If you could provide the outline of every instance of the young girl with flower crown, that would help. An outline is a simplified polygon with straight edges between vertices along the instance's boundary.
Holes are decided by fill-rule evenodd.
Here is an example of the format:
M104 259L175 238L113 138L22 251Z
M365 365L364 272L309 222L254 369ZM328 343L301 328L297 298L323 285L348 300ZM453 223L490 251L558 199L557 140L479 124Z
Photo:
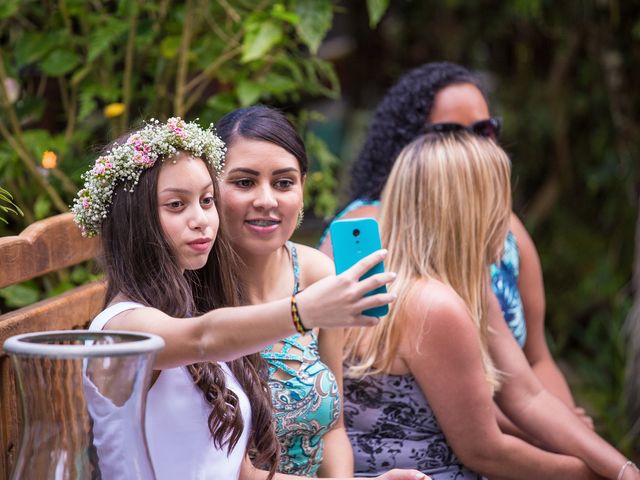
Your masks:
M295 294L322 278L332 275L334 268L330 259L313 248L291 242L290 238L301 218L303 206L303 188L308 166L304 143L293 126L281 112L263 105L236 110L224 116L217 124L217 130L228 149L223 173L220 180L220 209L230 243L243 262L241 273L250 303L257 304ZM342 331L324 330L303 330L264 349L262 355L269 365L269 377L277 435L281 443L281 455L277 471L308 476L349 476L353 474L353 457L351 447L344 429L341 401L342 383Z
M162 336L167 347L155 359L153 384L148 392L145 431L153 466L158 479L201 479L268 478L275 472L240 472L250 446L260 464L277 464L278 446L271 422L271 403L264 375L265 367L257 351L300 328L335 327L350 325L370 325L375 321L358 313L364 309L390 302L392 295L362 298L364 293L391 280L391 273L360 282L359 277L384 257L382 252L375 253L343 275L328 277L293 296L259 306L233 307L242 303L242 290L234 273L238 271L237 259L224 237L224 224L220 224L216 207L217 195L216 174L222 170L224 145L213 131L174 117L165 123L153 121L98 158L93 168L84 175L85 183L73 207L77 223L85 235L101 234L107 282L106 309L90 324L93 330L112 329L150 332ZM392 478L415 478L416 472L394 472ZM122 451L122 461L126 463L126 451Z

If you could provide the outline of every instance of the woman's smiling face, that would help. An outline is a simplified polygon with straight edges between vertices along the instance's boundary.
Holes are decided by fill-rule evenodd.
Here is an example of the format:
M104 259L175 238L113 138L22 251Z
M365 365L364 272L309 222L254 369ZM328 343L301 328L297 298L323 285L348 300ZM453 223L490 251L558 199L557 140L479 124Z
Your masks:
M296 226L298 215L303 205L303 179L299 163L296 157L280 146L268 142L237 137L229 147L226 154L224 171L220 184L220 210L228 236L235 249L242 255L267 255L281 247L291 237Z

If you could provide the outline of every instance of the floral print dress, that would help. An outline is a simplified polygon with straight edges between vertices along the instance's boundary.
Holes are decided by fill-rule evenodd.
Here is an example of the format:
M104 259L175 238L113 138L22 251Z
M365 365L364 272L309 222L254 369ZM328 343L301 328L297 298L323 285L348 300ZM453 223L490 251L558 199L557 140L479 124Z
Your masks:
M415 468L430 476L434 480L479 480L483 477L462 465L447 442L445 436L422 391L415 378L411 374L401 375L379 374L357 379L344 377L344 413L347 433L353 448L355 472L357 476L376 476L394 468Z
M314 332L310 332L304 337L299 334L283 339L281 351L274 351L273 346L268 347L261 353L269 366L269 384L271 392L276 432L281 444L281 456L278 471L282 473L316 477L323 457L323 437L333 426L339 417L341 405L338 386L334 374L320 359L317 338ZM291 254L294 274L294 295L299 289L299 266L294 243L288 242L287 246ZM285 374L276 376L278 370Z

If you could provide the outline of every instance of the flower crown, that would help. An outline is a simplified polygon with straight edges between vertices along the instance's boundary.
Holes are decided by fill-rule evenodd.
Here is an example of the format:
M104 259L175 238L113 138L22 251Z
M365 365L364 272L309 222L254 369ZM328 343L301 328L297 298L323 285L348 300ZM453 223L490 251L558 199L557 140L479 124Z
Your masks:
M124 143L113 147L104 155L97 158L93 167L82 175L84 187L78 194L71 209L83 236L92 237L99 233L103 219L107 217L112 201L112 197L117 186L124 185L125 191L132 192L143 170L153 167L157 161L172 157L180 151L184 151L204 160L214 167L219 175L222 170L226 148L222 140L216 135L212 124L205 130L194 122L186 122L177 116L163 123L153 119L141 129L131 134Z

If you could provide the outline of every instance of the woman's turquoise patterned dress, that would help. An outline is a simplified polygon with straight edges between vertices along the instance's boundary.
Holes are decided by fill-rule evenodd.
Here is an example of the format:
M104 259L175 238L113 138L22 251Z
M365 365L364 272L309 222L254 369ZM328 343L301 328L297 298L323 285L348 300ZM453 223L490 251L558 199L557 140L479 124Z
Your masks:
M338 419L341 407L338 385L333 373L320 359L317 338L314 332L309 332L310 342L301 342L302 335L297 334L283 340L283 346L280 352L273 351L273 346L266 348L261 354L269 365L269 382L274 410L274 420L276 424L276 432L281 443L281 456L278 472L306 476L316 476L323 457L323 436L331 429ZM291 254L294 276L294 295L299 289L299 266L295 246L288 241L287 246ZM287 375L286 380L273 377L279 369ZM287 365L284 361L293 361L297 369Z
M500 262L491 265L492 288L499 301L505 319L519 345L523 347L526 341L526 324L522 302L518 287L519 265L519 253L515 236L509 231L505 240L503 255ZM334 218L339 219L348 213L360 207L370 205L379 206L380 202L376 200L354 200ZM323 234L319 243L323 243L327 234L328 228Z

